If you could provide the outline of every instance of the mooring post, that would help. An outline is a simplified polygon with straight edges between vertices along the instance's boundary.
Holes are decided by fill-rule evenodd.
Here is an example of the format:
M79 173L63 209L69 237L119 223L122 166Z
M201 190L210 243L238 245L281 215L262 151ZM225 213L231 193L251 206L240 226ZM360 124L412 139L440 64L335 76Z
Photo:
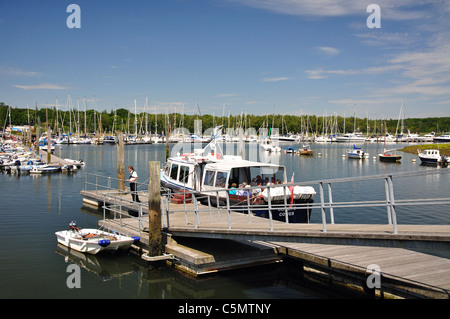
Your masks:
M148 208L149 214L149 251L148 255L152 257L158 256L162 255L163 249L162 243L161 220L160 178L160 161L149 161L149 168L150 176L148 190L149 204Z
M121 191L125 191L125 171L124 156L124 152L123 133L120 131L116 131L116 135L118 139L117 148L117 164L118 188L119 192Z
M36 142L35 146L36 154L38 157L40 154L39 140L40 136L40 127L38 126L36 126L36 139L35 144Z
M51 130L49 126L47 128L47 164L50 164L51 160Z

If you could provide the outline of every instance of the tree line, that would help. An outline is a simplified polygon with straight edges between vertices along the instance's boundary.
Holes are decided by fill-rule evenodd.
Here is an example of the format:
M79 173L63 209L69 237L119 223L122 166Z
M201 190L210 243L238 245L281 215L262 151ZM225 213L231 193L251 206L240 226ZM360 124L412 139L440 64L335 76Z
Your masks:
M166 129L172 131L178 128L183 127L191 133L195 132L195 120L202 120L202 131L217 125L222 125L226 127L247 129L253 127L257 131L261 128L278 128L280 135L290 133L295 134L299 133L318 134L334 134L358 131L368 135L383 135L385 131L392 134L400 133L402 128L404 133L408 132L422 134L433 132L438 134L450 131L450 117L408 118L401 121L397 119L374 119L334 116L306 115L301 116L276 114L264 115L243 114L224 116L213 116L208 114L198 115L191 115L176 113L162 113L158 114L144 113L135 114L124 108L120 108L108 112L105 110L100 112L93 109L80 111L64 111L58 110L54 107L42 108L12 108L0 101L0 126L3 130L10 124L20 126L27 125L45 127L49 126L54 132L63 133L69 132L114 134L118 130L134 134L137 130L138 134L151 133L163 133Z

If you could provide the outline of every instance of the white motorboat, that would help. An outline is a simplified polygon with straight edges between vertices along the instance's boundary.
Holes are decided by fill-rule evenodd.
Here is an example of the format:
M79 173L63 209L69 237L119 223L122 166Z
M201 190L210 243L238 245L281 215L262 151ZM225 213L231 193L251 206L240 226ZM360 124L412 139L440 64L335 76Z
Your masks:
M336 142L348 142L352 143L357 142L365 142L365 137L360 133L349 133L339 136L336 137Z
M29 170L30 174L41 174L52 173L61 171L61 167L59 166L53 166L46 164L42 164L44 165L33 165L33 167Z
M356 147L356 145L354 145L353 148L346 151L347 155L348 158L357 159L364 159L369 158L369 153L365 152L360 148Z
M48 140L47 136L44 136L40 138L38 144L41 150L48 151L49 147L49 145L50 143L50 150L52 153L55 149L55 140L51 139L49 143Z
M289 148L286 148L285 153L288 154L293 154L295 153L295 149L291 147L287 147Z
M78 160L74 160L66 158L63 160L66 161L69 165L73 165L77 167L78 168L84 167L86 165L84 161L82 159Z
M200 201L209 202L213 205L227 206L227 201L232 209L245 213L251 210L253 214L265 217L270 217L268 202L272 204L271 214L273 219L284 221L287 210L289 222L298 223L309 223L311 208L305 204L312 203L316 190L310 186L298 188L287 185L285 166L276 164L245 160L241 156L229 155L223 155L220 145L214 138L204 149L194 149L194 153L187 153L168 158L165 167L161 172L161 186L171 189L173 193L185 194L178 203L182 203L190 194L186 194L192 192L200 195ZM264 188L270 187L270 197L258 196ZM243 210L244 205L249 205L249 209ZM282 198L275 190L281 191ZM290 207L285 207L285 203L290 203ZM173 200L179 200L176 195ZM293 189L291 195L289 188ZM218 132L213 136L219 136ZM279 180L280 185L275 184Z
M265 139L260 142L260 147L265 151L269 152L273 152L277 153L281 151L281 149L280 147L273 144L271 139Z
M69 226L69 229L56 232L57 242L69 248L80 252L92 254L94 255L102 251L111 251L126 250L130 248L132 244L139 242L140 238L138 236L130 237L97 229L92 229L88 228L82 229L78 228L75 222L72 221Z
M423 165L424 164L435 164L447 165L450 160L443 155L441 155L439 150L437 149L427 149L422 152L418 149L418 155Z
M438 136L434 136L433 141L435 143L446 143L450 142L450 134L445 134Z

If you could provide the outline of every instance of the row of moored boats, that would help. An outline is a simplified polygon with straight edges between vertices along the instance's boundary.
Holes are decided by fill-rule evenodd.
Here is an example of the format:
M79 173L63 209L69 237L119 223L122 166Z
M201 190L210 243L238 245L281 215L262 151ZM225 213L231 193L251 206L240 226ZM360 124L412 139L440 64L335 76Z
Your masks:
M20 175L27 174L45 174L59 172L74 172L86 165L83 160L74 160L66 158L62 162L65 164L58 164L47 163L32 150L27 151L24 147L16 144L8 143L0 144L0 170L5 171L8 173Z

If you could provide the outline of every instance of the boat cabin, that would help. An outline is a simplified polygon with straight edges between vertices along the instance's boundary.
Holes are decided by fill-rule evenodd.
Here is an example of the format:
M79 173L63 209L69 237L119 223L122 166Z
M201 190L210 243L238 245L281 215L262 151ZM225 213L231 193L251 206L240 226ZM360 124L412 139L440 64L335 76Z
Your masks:
M286 176L285 167L280 165L263 163L244 160L239 156L233 156L225 155L220 160L196 156L185 156L170 158L167 162L161 176L161 180L164 186L176 191L181 189L202 191L231 188L235 183L237 188L240 185L252 185L257 186L255 181L259 180L263 183L278 181L286 182Z

